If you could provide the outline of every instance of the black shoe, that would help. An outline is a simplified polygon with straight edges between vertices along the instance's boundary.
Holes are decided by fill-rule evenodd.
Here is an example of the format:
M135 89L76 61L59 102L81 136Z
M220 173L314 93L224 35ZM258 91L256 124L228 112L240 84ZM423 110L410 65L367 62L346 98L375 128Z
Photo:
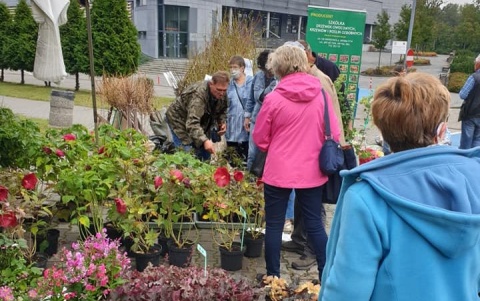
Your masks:
M288 252L294 252L298 254L303 255L304 251L304 248L300 245L296 243L293 241L286 241L288 242L283 242L281 246L281 249Z
M313 257L302 255L299 260L292 262L292 268L298 270L307 270L316 264L316 259L317 258Z

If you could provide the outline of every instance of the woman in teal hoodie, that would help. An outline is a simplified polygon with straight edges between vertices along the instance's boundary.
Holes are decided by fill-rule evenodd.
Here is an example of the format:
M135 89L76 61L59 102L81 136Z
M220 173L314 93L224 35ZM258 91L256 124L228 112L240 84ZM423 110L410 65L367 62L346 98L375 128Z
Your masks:
M394 153L343 173L344 181L333 221L327 248L327 260L322 277L322 284L319 300L324 301L468 301L479 300L480 274L480 148L461 150L439 144L446 130L449 108L450 94L437 78L427 74L413 73L403 77L392 78L375 90L372 108L373 120Z

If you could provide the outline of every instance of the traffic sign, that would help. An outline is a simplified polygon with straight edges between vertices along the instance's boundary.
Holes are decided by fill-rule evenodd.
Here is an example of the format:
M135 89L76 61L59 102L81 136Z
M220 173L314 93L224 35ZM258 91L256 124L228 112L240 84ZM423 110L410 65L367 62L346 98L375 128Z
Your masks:
M407 52L406 59L406 64L407 68L409 68L413 66L414 62L414 53L413 49L409 49Z

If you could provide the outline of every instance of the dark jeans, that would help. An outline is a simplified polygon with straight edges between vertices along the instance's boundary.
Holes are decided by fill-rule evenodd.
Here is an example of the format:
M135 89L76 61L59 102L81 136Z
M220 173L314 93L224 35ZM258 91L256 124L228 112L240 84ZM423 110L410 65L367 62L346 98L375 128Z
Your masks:
M280 253L282 241L282 235L287 205L292 188L281 188L265 184L264 190L265 204L266 234L265 232L265 256L267 275L280 277ZM323 209L322 201L323 186L304 189L295 189L296 196L295 205L295 216L297 211L297 208L301 208L305 229L311 243L312 248L316 257L320 279L325 264L327 237L322 218L324 214ZM295 224L297 218L295 217Z
M194 153L196 157L200 160L205 161L210 160L211 156L209 152L205 150L202 145L200 148L196 148L193 143L188 145L184 145L178 137L173 130L171 130L173 141L175 148L183 149L184 151L189 152L193 150Z
M480 118L476 117L477 118L471 118L467 120L463 120L461 124L461 136L459 149L467 149L475 147L480 145Z

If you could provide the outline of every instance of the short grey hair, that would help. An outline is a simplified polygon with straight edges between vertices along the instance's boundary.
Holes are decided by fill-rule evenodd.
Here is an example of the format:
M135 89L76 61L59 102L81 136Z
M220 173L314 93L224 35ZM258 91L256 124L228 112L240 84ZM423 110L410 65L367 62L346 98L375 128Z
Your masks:
M303 48L296 45L287 44L279 47L269 56L269 61L268 65L272 68L273 73L280 79L287 75L297 72L308 72L310 68L306 54Z
M474 62L475 64L480 63L480 53L476 58Z

